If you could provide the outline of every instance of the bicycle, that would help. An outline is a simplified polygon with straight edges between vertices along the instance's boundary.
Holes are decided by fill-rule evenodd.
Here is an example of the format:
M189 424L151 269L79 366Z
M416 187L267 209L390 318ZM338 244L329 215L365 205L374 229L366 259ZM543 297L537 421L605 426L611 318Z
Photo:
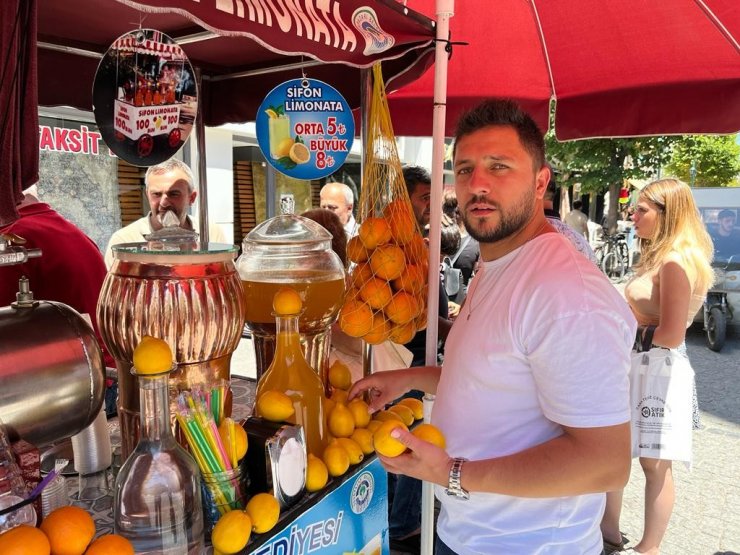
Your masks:
M595 248L594 253L596 255L598 266L611 281L620 281L625 275L629 261L629 250L626 241L626 237L624 233L618 233L611 235L605 232L603 234L603 243Z

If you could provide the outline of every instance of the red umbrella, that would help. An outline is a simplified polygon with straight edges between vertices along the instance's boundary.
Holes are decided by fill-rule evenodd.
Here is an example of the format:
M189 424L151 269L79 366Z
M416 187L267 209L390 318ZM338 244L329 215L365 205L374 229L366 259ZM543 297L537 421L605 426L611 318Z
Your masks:
M36 0L4 0L0 4L0 106L0 228L17 219L16 202L22 199L21 191L38 180L38 115L36 101L36 42Z
M353 106L358 106L361 92L359 69L382 60L386 76L397 78L397 87L416 79L432 63L434 30L432 21L392 0L343 0L339 2L292 2L231 0L227 2L212 0L100 0L91 4L89 0L39 0L39 105L68 105L85 110L92 109L91 86L100 56L119 36L140 26L165 32L180 44L194 66L203 70L203 115L205 125L252 121L262 100L270 90L283 81L301 77L301 64L309 77L329 82L342 93ZM275 72L276 65L285 69Z
M448 71L446 135L452 136L458 115L483 99L495 96L516 98L537 120L543 129L547 127L550 99L556 99L555 130L559 140L594 137L690 133L728 133L740 130L740 3L736 0L681 0L659 1L633 0L458 0L454 16L450 19L451 40L470 43L454 47ZM434 74L431 70L414 83L390 95L390 106L397 135L432 135L431 109ZM408 0L409 7L433 16L435 0Z

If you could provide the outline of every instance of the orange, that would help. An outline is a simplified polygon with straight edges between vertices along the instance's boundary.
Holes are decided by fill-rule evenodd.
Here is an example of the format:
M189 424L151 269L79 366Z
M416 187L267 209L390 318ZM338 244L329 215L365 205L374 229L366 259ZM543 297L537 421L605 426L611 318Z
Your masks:
M96 539L89 547L84 555L134 555L134 549L129 540L119 535L113 534L108 534Z
M352 270L351 279L351 283L355 288L360 288L368 281L373 278L373 272L371 268L369 263L360 263Z
M381 245L390 241L392 236L390 227L387 220L381 217L372 217L365 220L361 225L358 231L358 235L363 244L367 249L372 250Z
M407 256L407 262L414 264L420 264L425 261L428 261L428 248L421 235L415 234L409 242L404 245L404 250Z
M347 258L352 262L359 263L367 261L369 257L369 253L363 244L359 236L354 236L347 242L346 249Z
M95 524L89 513L83 509L75 506L65 506L54 510L42 521L40 528L48 537L52 555L82 555L95 534Z
M372 278L363 285L360 290L360 297L371 307L375 309L381 309L387 305L391 300L393 296L393 292L388 282L378 278Z
M380 313L373 314L373 318L371 330L362 337L368 343L374 345L380 344L390 336L391 326L381 311Z
M399 277L394 279L392 283L395 290L403 290L410 293L418 293L423 287L426 280L427 276L423 274L421 267L415 264L407 264Z
M50 555L50 546L48 538L42 531L37 528L26 525L21 525L0 534L0 552L4 555Z
M275 294L273 298L273 309L278 316L296 315L300 313L302 306L302 300L298 292L294 289L290 287L281 287Z
M389 337L391 341L397 344L403 345L412 340L418 330L414 322L409 322L402 325L395 325L391 330Z
M371 256L370 261L371 268L376 276L386 280L393 280L399 277L402 273L406 265L405 256L403 250L399 247L393 244L389 244L378 247Z
M396 439L390 436L391 431L397 428L408 429L401 421L395 420L390 420L383 423L373 434L373 440L375 451L379 454L388 457L395 457L401 454L406 450L406 446Z
M401 290L395 294L385 308L385 313L391 321L397 324L405 324L413 320L419 314L419 304L415 297Z
M417 426L412 432L417 437L425 441L433 444L445 450L446 444L445 437L439 429L433 425L428 423L424 423Z
M393 239L399 244L407 244L417 233L417 223L411 207L405 200L397 199L389 204L384 211L384 216L388 221L390 226Z
M373 316L371 308L363 302L355 301L350 301L345 303L340 312L339 317L339 321L340 327L344 333L353 337L361 337L368 333L371 329L373 320Z

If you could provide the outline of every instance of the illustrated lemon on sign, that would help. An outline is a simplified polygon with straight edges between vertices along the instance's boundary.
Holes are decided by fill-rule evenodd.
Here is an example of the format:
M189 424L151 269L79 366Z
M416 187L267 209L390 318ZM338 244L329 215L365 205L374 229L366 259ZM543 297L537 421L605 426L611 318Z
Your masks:
M172 352L168 344L164 340L148 336L144 336L135 349L133 355L133 365L137 374L144 375L159 374L170 370L173 363L173 357Z
M297 142L291 146L289 152L289 156L292 161L298 165L307 163L310 159L310 152L307 146L302 143Z
M214 555L231 555L239 552L246 547L251 535L252 529L252 523L251 519L247 513L237 509L228 512L219 519L215 525L212 532L211 539L214 550Z
M269 108L265 110L265 112L268 116L268 118L273 119L277 119L279 116L276 111L270 108Z
M277 157L282 157L289 156L291 149L295 143L294 139L290 138L291 137L286 137L279 142L276 151Z

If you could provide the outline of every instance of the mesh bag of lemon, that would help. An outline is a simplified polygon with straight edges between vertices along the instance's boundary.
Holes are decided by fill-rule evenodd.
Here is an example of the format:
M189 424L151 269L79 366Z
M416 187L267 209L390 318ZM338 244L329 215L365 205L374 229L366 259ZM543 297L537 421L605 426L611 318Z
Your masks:
M359 226L358 235L350 239L347 246L347 256L355 264L350 276L347 295L339 316L339 327L348 335L360 338L371 344L379 344L387 340L400 344L409 342L418 330L426 327L426 315L428 252L410 202L394 137L380 65L373 67L374 85L369 111L368 136L366 148L368 158L364 171L358 214Z

